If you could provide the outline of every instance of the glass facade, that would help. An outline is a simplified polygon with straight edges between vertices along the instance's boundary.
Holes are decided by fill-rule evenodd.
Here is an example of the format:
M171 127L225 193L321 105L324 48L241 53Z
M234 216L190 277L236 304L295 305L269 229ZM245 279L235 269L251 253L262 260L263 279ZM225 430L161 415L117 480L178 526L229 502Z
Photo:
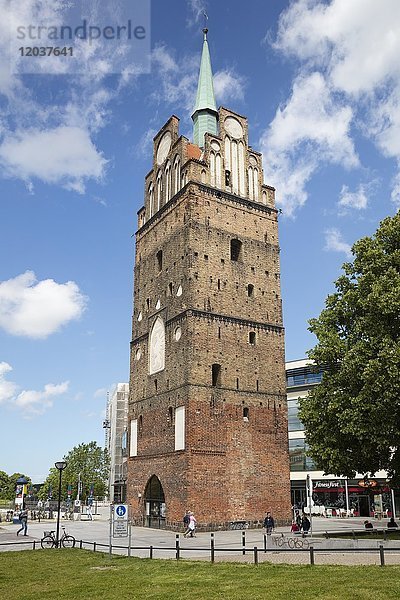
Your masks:
M287 404L288 406L288 432L297 431L303 431L304 427L300 420L298 416L298 399L288 400Z
M304 438L300 438L298 439L289 439L289 448L290 470L293 471L307 471L314 470L314 464L311 458L306 455L307 447Z
M295 373L287 370L287 388L303 385L310 385L320 383L322 379L322 372L317 372L313 373L305 369L300 369Z

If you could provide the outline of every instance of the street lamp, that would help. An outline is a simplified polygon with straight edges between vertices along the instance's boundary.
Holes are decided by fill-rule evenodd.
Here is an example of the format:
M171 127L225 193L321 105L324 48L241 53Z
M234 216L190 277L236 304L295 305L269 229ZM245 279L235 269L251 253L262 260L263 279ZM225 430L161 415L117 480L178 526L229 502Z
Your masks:
M56 546L58 549L59 545L59 530L60 516L61 494L61 489L62 471L67 467L67 463L64 461L60 461L55 463L55 466L59 472L59 479L58 500L57 525L56 538Z

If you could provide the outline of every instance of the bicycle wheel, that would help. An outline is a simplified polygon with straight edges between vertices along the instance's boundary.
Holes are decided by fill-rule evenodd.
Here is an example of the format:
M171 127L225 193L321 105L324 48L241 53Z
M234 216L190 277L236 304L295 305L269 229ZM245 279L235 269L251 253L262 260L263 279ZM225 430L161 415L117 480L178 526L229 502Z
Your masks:
M62 539L62 546L65 548L74 548L76 540L75 539L72 535L65 535Z
M310 545L308 540L304 538L302 541L302 546L304 549L308 549Z
M285 543L285 541L283 537L279 537L281 538L278 538L278 542L277 542L279 547L282 547Z
M288 541L288 547L292 549L294 549L296 540L292 538L289 538Z
M42 549L46 549L53 548L55 544L55 539L50 535L45 535L41 540L41 545Z

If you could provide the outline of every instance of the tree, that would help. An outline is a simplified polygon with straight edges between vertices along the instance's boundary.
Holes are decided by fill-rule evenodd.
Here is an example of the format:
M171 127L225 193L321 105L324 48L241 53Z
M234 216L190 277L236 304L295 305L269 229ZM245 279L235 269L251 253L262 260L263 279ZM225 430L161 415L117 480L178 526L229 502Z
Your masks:
M109 472L109 459L107 451L98 446L96 442L93 441L87 444L83 443L73 448L64 458L67 466L62 475L62 486L61 495L62 499L66 499L68 492L68 486L70 486L72 499L76 498L78 494L78 482L81 481L82 485L82 491L80 495L81 500L85 501L90 494L91 487L93 486L93 496L104 496L106 492ZM40 499L47 499L50 488L54 499L58 498L59 472L55 467L52 467L47 478L39 493Z
M400 324L400 211L393 217L386 218L373 236L364 238L355 243L352 249L354 261L343 265L344 274L335 282L336 292L327 297L325 307L318 318L310 320L309 330L316 335L318 342L308 355L323 372L322 382L311 391L308 397L301 400L299 415L305 427L309 454L321 470L340 476L354 477L357 472L373 475L380 469L387 470L393 485L400 483L400 346L399 342Z
M3 499L9 499L8 496L9 489L10 483L10 479L7 473L3 471L0 471L0 498Z

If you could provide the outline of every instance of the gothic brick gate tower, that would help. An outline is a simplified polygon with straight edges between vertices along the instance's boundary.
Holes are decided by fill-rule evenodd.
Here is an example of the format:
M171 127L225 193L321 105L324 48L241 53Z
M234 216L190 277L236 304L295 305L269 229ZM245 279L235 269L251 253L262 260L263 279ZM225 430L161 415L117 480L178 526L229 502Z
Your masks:
M223 526L233 520L259 521L268 509L280 521L290 519L290 489L284 347L284 332L282 321L277 213L274 202L274 188L263 184L262 156L248 145L248 119L225 108L216 109L206 29L195 110L193 143L179 134L179 119L173 115L155 137L152 169L145 179L145 204L138 214L139 221L136 242L134 305L131 351L129 418L128 497L134 519L139 524L172 527L181 522L185 509L194 511L199 524L205 527Z

